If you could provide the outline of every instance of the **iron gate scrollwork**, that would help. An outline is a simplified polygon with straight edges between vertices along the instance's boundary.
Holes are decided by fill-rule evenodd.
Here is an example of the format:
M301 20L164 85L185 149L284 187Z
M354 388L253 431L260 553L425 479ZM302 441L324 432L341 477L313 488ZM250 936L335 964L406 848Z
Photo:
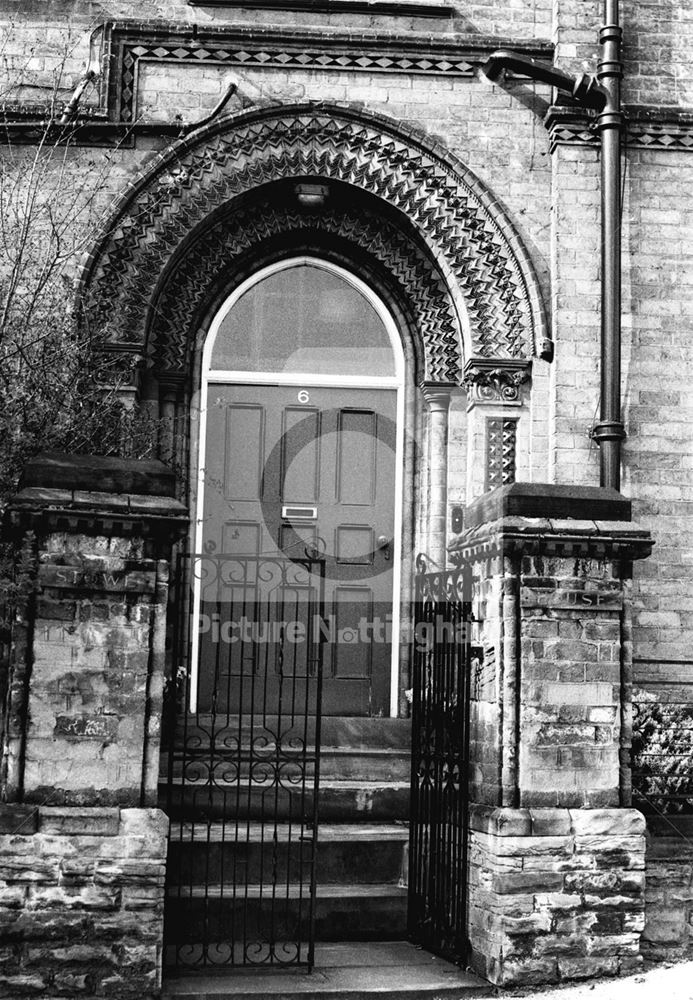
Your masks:
M409 874L409 935L425 948L463 964L468 954L467 923L468 773L470 714L470 671L471 573L467 567L427 574L424 560L419 558L416 578L412 668L412 760Z
M324 563L321 559L207 554L182 556L177 563L177 609L180 625L173 653L178 683L169 709L167 810L171 821L165 915L166 963L179 969L206 967L293 965L313 966L313 955L322 664L319 622L324 613Z

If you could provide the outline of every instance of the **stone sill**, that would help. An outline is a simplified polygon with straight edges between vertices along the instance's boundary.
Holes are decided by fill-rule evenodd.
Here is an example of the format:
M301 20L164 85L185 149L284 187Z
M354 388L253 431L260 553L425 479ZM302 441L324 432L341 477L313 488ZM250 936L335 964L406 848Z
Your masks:
M126 832L131 835L148 836L166 836L168 831L168 817L159 809L146 809L111 807L53 807L24 804L0 804L0 835L31 836L37 833L50 835L104 837L118 836Z
M470 809L470 829L475 832L501 837L557 837L573 835L586 836L645 836L645 818L638 810L626 808L599 809L541 808L515 808L472 805Z
M190 526L186 507L178 501L166 497L118 496L96 493L84 494L78 491L47 490L28 488L15 497L7 511L7 518L17 531L30 530L42 534L67 532L75 534L110 537L164 537L172 541L183 536Z

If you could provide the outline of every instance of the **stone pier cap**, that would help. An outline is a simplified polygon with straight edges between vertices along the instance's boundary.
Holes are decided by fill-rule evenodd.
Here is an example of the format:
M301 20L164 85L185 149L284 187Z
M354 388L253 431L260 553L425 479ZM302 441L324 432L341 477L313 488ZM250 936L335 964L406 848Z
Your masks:
M117 534L181 534L189 524L187 508L176 497L176 474L161 461L148 459L126 459L109 456L78 455L56 452L42 452L28 462L8 513L13 525L55 531L68 530L92 533Z
M498 488L484 495L464 510L464 530L447 548L453 563L497 555L534 554L589 558L617 558L629 561L648 557L654 543L649 531L632 520L632 502L614 489L602 487L518 482Z

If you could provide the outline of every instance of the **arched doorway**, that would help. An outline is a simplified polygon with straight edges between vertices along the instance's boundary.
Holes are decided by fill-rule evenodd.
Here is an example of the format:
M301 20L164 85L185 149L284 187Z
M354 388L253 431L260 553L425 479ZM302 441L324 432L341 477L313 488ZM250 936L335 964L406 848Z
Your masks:
M299 256L281 260L252 274L233 291L214 318L203 348L194 551L234 557L282 554L289 559L317 551L325 565L324 614L319 622L253 621L247 593L227 586L221 595L217 584L207 594L201 573L195 577L195 618L225 617L230 662L242 652L241 631L254 628L257 641L271 628L293 628L297 639L305 639L311 627L323 643L323 712L328 715L367 716L397 715L403 457L404 355L395 321L386 306L367 284L346 269L318 257ZM220 697L213 684L220 653L210 631L193 633L191 709L204 708ZM226 696L236 697L229 683Z
M413 554L424 550L444 567L453 500L463 503L485 487L506 461L514 468L516 425L528 427L522 396L535 357L551 355L539 289L528 254L499 202L464 164L425 136L376 116L338 106L259 108L217 120L164 153L119 204L84 271L83 290L97 318L107 318L110 350L121 353L133 374L130 396L146 400L155 417L186 432L164 440L163 456L192 454L202 501L190 490L190 516L201 521L196 545L282 551L294 545L305 547L341 526L333 519L327 531L319 526L323 484L314 473L312 494L304 487L317 466L315 442L329 441L326 475L337 501L341 412L373 417L396 430L382 436L395 458L383 481L393 483L388 529L380 532L376 516L346 523L353 546L338 570L354 575L346 584L356 590L384 557L391 536L389 602L396 591L396 542L403 537L403 593L411 590ZM221 965L312 961L300 909L307 898L315 907L317 941L383 939L406 934L406 891L400 884L410 798L410 724L405 691L399 690L399 718L393 718L397 688L391 682L387 692L357 694L353 714L327 718L318 760L304 753L301 780L288 789L282 747L294 753L293 739L232 711L186 713L171 736L167 810L172 820L168 878L167 941L177 963ZM263 299L262 284L294 279L296 266L316 269L378 318L354 371L322 370L314 344L272 342L266 351L259 322L255 349L243 354L230 331L231 352L216 361L215 349L252 299ZM323 870L316 873L312 805L319 796L312 778L319 764L321 820L332 826L320 849ZM282 911L292 920L279 926L262 908L282 882ZM228 453L236 456L236 484L245 484L245 494L224 496ZM307 183L325 191L321 204L307 211L296 189ZM255 918L251 950L239 947L239 919ZM395 362L367 353L384 349L383 328ZM522 417L496 427L508 404ZM355 439L381 440L356 422ZM333 421L325 435L315 429L325 413ZM273 483L269 499L260 488L263 472ZM186 593L172 616L177 621L188 607ZM337 563L340 550L334 541L324 552ZM197 647L198 677L204 676L202 647ZM172 677L180 676L181 661L173 655ZM306 306L306 315L314 320L320 306Z

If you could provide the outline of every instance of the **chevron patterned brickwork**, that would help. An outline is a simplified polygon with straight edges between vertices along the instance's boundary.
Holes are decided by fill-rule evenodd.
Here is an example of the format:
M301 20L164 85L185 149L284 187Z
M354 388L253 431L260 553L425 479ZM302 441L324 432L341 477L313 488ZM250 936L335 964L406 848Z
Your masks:
M193 141L182 141L158 161L107 223L102 241L84 276L91 298L106 315L118 317L112 339L120 348L143 354L152 292L157 286L172 254L179 252L187 239L203 228L212 212L261 184L298 176L313 176L348 183L406 213L410 223L446 271L455 277L470 334L470 355L531 360L544 329L541 303L528 256L497 206L474 175L398 129L392 129L380 120L317 106L311 109L285 109L244 115L202 130ZM446 382L457 365L445 356L446 346L440 343L425 359L425 379Z
M486 485L489 490L515 482L516 462L516 451L517 419L489 418L487 422L487 446Z
M186 332L194 329L219 290L227 287L235 269L271 244L272 237L291 237L298 245L318 239L335 249L342 241L366 254L365 266L374 269L378 265L397 283L416 312L416 323L424 344L425 358L419 359L422 369L428 358L428 368L444 381L455 382L460 377L462 352L458 319L443 279L434 262L406 232L387 220L363 210L323 212L313 215L261 202L251 208L225 216L191 243L189 250L179 256L152 310L153 319L148 339L148 361L158 370L185 372L191 369L193 343Z

